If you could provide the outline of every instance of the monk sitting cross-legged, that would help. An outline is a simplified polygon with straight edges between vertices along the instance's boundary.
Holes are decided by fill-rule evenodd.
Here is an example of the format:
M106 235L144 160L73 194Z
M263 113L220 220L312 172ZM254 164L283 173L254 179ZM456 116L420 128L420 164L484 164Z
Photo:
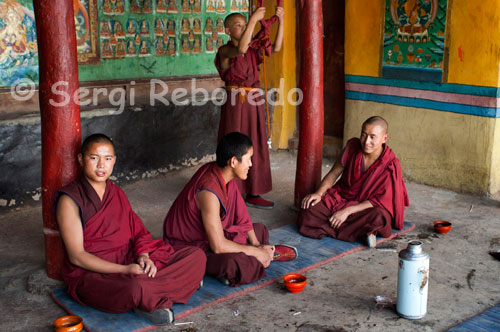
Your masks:
M154 240L140 219L133 211L125 194L119 187L109 180L116 160L113 143L108 137L102 134L93 134L84 141L78 159L84 175L56 193L56 216L67 253L62 270L62 276L68 287L67 291L74 300L81 304L85 304L105 312L122 313L132 310L157 325L164 325L173 321L173 313L170 309L174 302L185 303L199 287L205 271L206 258L203 252L196 247L178 246L173 247L162 240Z
M363 124L360 138L353 138L348 141L340 158L321 182L319 189L315 192L306 196L303 200L298 220L299 232L306 236L320 239L327 235L337 239L351 242L360 238L366 241L371 248L376 246L376 236L389 237L393 227L403 229L405 206L409 206L409 201L399 162L392 150L385 144L388 138L388 126L386 121L377 115L366 120Z
M216 154L216 161L203 165L194 175L176 199L169 211L164 222L164 238L173 244L192 245L202 248L207 256L206 273L215 277L224 283L234 286L251 283L266 276L265 270L273 260L274 246L269 245L269 236L267 228L263 224L253 223L247 209L237 185L235 179L245 180L252 164L251 160L253 152L252 142L249 137L241 133L233 132L224 136L218 144Z

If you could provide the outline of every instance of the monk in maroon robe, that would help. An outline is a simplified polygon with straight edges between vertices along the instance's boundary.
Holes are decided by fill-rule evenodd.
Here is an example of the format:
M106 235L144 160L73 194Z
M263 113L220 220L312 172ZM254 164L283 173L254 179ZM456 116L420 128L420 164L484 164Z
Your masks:
M251 140L245 135L237 132L225 135L218 144L216 155L217 161L206 164L197 171L176 199L169 211L164 222L164 238L174 245L189 245L196 246L204 250L207 256L206 273L213 276L223 282L232 286L251 283L266 276L265 268L269 266L274 254L274 247L269 245L269 235L266 227L258 223L253 223L235 181L236 178L245 179L252 164L251 159L253 151Z
M225 82L228 95L226 103L222 106L219 130L219 140L226 134L232 132L241 132L249 136L254 145L254 155L252 161L254 166L250 170L246 181L235 179L241 193L247 193L246 200L247 205L262 208L272 208L274 203L264 199L259 195L269 192L272 188L271 173L266 130L266 117L263 105L265 105L259 79L259 66L263 61L263 47L258 43L253 43L251 47L252 36L256 23L263 19L265 14L265 7L261 7L256 10L247 23L243 15L236 13L230 14L224 21L226 34L230 36L229 42L220 48L215 59L215 64L221 78ZM279 21L279 25L272 51L277 53L281 48L283 39L284 11L282 7L276 7L276 15Z
M78 157L84 175L79 179L64 187L56 195L56 207L57 219L66 250L62 276L68 287L67 291L77 303L88 305L105 312L122 313L132 310L159 326L173 322L173 313L170 309L173 303L186 303L191 296L199 287L205 271L206 258L203 251L195 247L181 246L172 246L161 240L154 240L138 216L134 213L124 192L108 179L112 172L115 161L114 148L109 138L101 134L95 134L88 137L83 144L82 152Z
M348 141L342 155L322 181L318 190L314 193L306 196L302 202L302 209L298 217L299 232L306 236L314 238L322 238L327 235L338 239L352 242L360 238L366 239L370 247L374 247L376 243L376 236L389 237L393 228L403 229L405 206L409 206L409 201L399 162L392 150L385 144L388 138L387 122L377 115L366 120L363 124L360 138L353 138Z

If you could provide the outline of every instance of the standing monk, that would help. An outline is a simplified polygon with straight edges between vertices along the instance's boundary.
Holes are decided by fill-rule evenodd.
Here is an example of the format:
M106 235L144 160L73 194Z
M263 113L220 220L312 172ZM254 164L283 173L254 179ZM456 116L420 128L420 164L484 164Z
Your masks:
M235 181L236 179L245 180L252 165L251 159L253 152L252 142L246 135L235 132L225 135L219 142L216 153L216 161L204 165L196 172L172 205L164 221L164 238L173 244L198 246L205 251L207 258L206 273L213 276L226 284L233 286L251 283L266 276L265 270L273 259L274 247L269 245L269 236L267 228L263 224L253 223Z
M250 137L254 145L253 165L246 181L235 179L241 192L246 194L246 203L250 206L262 208L272 208L275 204L259 196L272 190L271 172L266 130L266 118L263 105L265 101L262 97L260 86L258 65L263 62L263 49L249 47L256 23L264 18L266 8L260 7L251 16L247 24L245 17L238 13L229 14L224 21L225 31L230 37L228 43L220 48L215 59L215 64L222 80L225 81L228 97L226 103L222 106L219 130L219 140L226 134L232 132L241 132ZM272 48L272 52L279 52L282 46L284 25L284 11L282 7L276 7L276 15L279 21L278 31Z
M164 325L173 321L173 313L170 309L173 303L186 303L191 296L199 287L205 271L206 257L200 249L193 247L173 247L161 240L153 240L140 219L133 211L126 196L122 190L108 179L112 172L116 160L113 143L108 137L102 134L93 134L84 141L78 160L84 175L56 193L56 215L62 237L66 250L65 260L62 270L62 276L68 287L67 291L79 304L85 304L105 312L122 313L133 309L138 314L148 319L156 325Z
M353 138L348 141L340 158L321 182L319 189L315 192L306 196L302 202L302 209L298 217L299 232L306 236L320 239L327 235L337 239L352 242L359 238L366 239L370 248L376 246L376 235L384 237L390 236L393 227L403 229L405 206L409 206L409 201L399 162L392 150L385 144L388 139L388 124L382 117L374 116L366 120L363 124L360 138Z

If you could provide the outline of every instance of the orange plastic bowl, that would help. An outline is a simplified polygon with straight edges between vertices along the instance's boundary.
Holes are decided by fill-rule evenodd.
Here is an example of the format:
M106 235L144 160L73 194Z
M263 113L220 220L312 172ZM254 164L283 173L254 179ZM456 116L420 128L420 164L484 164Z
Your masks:
M434 228L437 233L442 234L447 234L451 229L452 225L450 222L444 221L435 221L434 224Z
M307 279L304 275L298 274L288 274L284 276L284 283L287 289L292 293L299 293L303 290L307 283Z
M82 330L83 326L83 321L81 317L77 316L70 315L68 316L64 316L59 318L54 321L55 331L56 332L78 332Z

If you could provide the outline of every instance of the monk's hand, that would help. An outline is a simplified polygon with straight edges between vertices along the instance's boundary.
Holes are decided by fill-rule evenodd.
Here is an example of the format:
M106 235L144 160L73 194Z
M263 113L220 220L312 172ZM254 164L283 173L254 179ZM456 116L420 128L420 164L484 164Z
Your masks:
M330 225L333 229L338 228L346 221L350 214L349 209L345 208L335 212L329 219Z
M155 277L157 270L157 269L153 261L150 259L148 254L140 254L139 257L137 261L139 265L143 270L143 273L148 275L148 277Z
M251 15L250 19L253 20L254 20L255 23L259 21L264 19L265 15L266 8L264 7L260 7L255 10L255 12Z
M301 204L302 209L307 209L312 206L316 205L317 203L321 201L321 195L314 193L312 194L306 195L302 201L302 206Z
M255 248L259 249L258 250L256 255L255 256L259 261L265 268L269 267L270 264L273 258L275 249L274 246L268 245L261 245Z
M275 15L277 16L280 22L283 20L284 16L284 8L282 7L277 6L276 9Z
M143 268L138 264L137 263L133 263L126 266L126 273L131 274L144 274Z

